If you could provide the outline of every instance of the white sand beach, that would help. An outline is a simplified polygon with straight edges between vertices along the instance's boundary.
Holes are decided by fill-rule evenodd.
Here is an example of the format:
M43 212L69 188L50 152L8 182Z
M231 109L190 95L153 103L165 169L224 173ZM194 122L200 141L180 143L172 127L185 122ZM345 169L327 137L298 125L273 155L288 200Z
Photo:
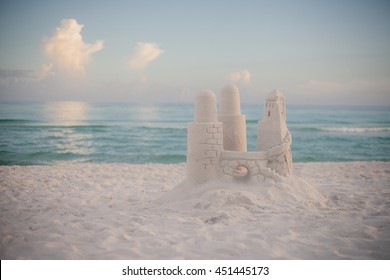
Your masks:
M141 165L119 164L62 164L51 166L0 166L0 259L390 259L390 162L342 162L338 163L294 163L294 174L303 180L295 178L279 184L270 182L259 185L230 184L219 182L211 182L193 189L180 183L185 179L185 164L159 164Z

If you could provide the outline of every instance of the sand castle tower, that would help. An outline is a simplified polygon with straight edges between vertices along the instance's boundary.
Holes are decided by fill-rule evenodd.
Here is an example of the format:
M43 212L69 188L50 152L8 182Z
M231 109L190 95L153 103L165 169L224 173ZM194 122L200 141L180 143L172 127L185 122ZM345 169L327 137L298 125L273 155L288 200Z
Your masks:
M285 138L288 132L286 124L286 120L285 99L282 93L278 90L274 90L266 97L266 102L264 108L264 115L263 120L258 122L258 130L257 143L256 150L261 151L267 150L271 148L276 144L281 143Z
M257 151L266 151L267 157L267 166L282 176L290 176L292 173L292 156L290 147L292 139L290 133L287 128L286 121L286 116L285 99L282 93L278 90L274 90L267 96L264 108L264 116L263 120L258 122Z
M195 101L195 120L188 124L187 147L187 182L192 185L196 185L214 179L218 176L218 168L220 153L223 147L222 123L217 121L217 114L216 95L211 91L206 90L199 93Z
M240 97L239 90L236 85L228 85L223 88L220 95L220 108L218 117L218 121L222 122L223 126L223 149L227 151L247 152L246 127L246 122L245 115L241 115L240 101Z

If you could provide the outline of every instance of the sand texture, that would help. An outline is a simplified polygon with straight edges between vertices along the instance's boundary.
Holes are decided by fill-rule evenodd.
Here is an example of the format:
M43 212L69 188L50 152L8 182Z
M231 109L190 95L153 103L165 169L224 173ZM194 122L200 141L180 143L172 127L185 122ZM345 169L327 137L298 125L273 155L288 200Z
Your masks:
M230 184L222 182L210 182L196 188L191 188L182 183L185 176L185 164L162 165L98 164L65 164L50 166L0 166L0 259L390 259L390 162L354 162L350 163L294 163L294 177L280 183L268 182L258 185Z

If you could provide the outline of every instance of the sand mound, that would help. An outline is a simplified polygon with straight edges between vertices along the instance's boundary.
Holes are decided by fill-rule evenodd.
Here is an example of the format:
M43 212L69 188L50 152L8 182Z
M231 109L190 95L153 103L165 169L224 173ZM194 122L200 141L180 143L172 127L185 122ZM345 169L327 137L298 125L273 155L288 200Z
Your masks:
M242 208L248 210L253 210L280 209L278 210L300 207L305 207L322 206L330 202L320 194L314 186L295 176L292 176L280 182L267 181L262 183L250 184L217 181L213 181L197 186L188 186L185 182L166 193L156 202L163 207L168 207L181 211L181 209L223 209Z

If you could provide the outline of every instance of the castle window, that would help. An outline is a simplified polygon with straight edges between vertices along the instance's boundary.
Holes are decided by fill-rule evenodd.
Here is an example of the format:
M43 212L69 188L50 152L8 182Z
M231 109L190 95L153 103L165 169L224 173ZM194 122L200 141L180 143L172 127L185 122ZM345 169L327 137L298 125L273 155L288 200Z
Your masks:
M268 111L268 117L270 117L270 111Z

